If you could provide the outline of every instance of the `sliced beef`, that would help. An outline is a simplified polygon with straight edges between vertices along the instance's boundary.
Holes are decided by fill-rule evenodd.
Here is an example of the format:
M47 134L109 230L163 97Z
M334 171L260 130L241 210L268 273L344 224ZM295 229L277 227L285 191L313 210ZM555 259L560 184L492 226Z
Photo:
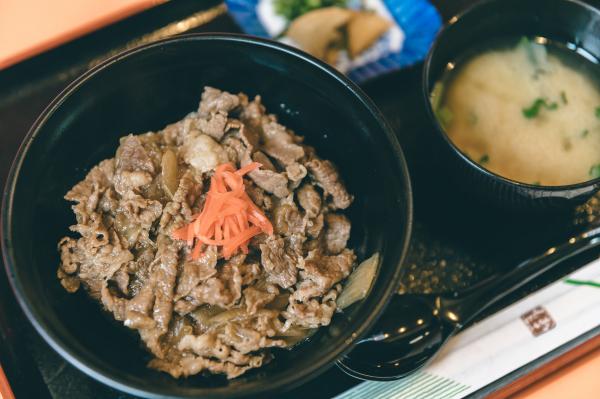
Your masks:
M247 286L253 284L258 280L262 273L262 270L258 262L253 262L249 263L244 263L239 265L239 269L241 277L242 285Z
M246 310L250 314L254 314L261 308L265 305L273 301L279 292L278 287L272 284L268 284L264 289L261 289L253 287L248 287L243 290L243 295L245 299Z
M62 238L58 245L60 256L60 268L64 272L68 274L72 274L76 273L79 269L82 260L81 255L77 247L77 240L67 237Z
M291 198L290 196L286 199L280 201L273 211L272 222L275 232L283 236L290 236L294 234L304 234L306 230L306 225L307 221Z
M324 292L330 288L335 284L348 276L356 259L354 252L348 249L344 249L339 255L329 256L320 254L318 250L311 251L301 267L302 271L300 273L304 280L308 280L313 282Z
M179 343L177 348L181 351L191 351L200 356L218 359L224 361L230 356L232 349L221 341L218 336L218 332L214 332L206 333L198 336L190 335L184 336Z
M220 335L221 339L228 345L230 345L243 354L247 354L264 348L275 347L286 347L285 340L273 339L267 337L275 335L277 331L277 327L271 325L273 321L280 322L272 316L267 316L267 320L264 320L265 317L259 313L255 318L234 323L227 323L224 328L224 333ZM271 315L277 315L278 311L269 311L264 309L260 312L272 312Z
M191 221L192 217L192 205L194 205L203 186L202 182L198 182L191 171L186 170L180 180L178 188L173 196L173 200L166 204L160 219L160 228L169 233L176 227L180 227L186 223Z
M160 338L168 332L168 328L173 314L173 303L178 264L177 248L171 245L171 240L165 236L158 237L158 249L156 257L151 267L151 276L148 282L149 288L145 298L141 297L147 300L135 304L143 309L152 302L151 297L153 296L153 303L150 315L152 323L141 323L135 319L140 319L140 315L145 316L144 312L139 312L137 315L132 312L136 317L126 320L126 325L133 327L137 327L141 338L149 349L156 357L160 358L164 357L166 348L162 347ZM142 322L149 319L141 317Z
M123 139L115 157L115 173L113 181L115 191L121 195L126 195L129 191L139 192L151 184L157 171L152 155L143 144L140 136L129 135Z
M118 195L112 187L107 187L102 194L97 205L97 210L102 213L108 215L114 215L119 205Z
M154 305L155 298L154 291L156 283L156 279L146 279L143 286L133 298L127 303L124 324L130 328L135 329L143 329L148 330L155 327L156 323L152 317L151 312Z
M95 213L105 192L112 186L114 177L114 167L115 163L113 159L102 161L100 164L92 168L84 180L75 185L64 197L67 201L72 201L77 203L73 208L79 223L86 223L90 214Z
M284 198L290 194L288 187L288 180L284 173L275 172L275 168L265 155L259 152L254 152L256 162L265 162L268 168L263 168L252 171L248 175L257 186L270 193L280 198ZM225 139L225 147L230 156L235 156L238 160L241 166L245 166L252 161L251 154L251 149L247 147L239 139L231 138Z
M116 169L118 172L127 171L131 172L134 171L144 171L152 174L156 170L151 158L142 144L139 136L130 135L121 140L121 144L117 151L115 159L116 161Z
M275 172L277 171L275 167L272 162L267 155L260 151L257 151L253 153L252 157L253 161L260 163L262 165L261 169L263 169Z
M265 108L262 104L261 96L257 95L253 100L244 106L240 114L241 120L248 126L254 127L259 126L264 117L266 112Z
M261 256L261 263L268 275L268 281L273 282L283 288L288 288L295 284L297 280L297 265L299 261L296 255L286 247L285 242L282 238L269 237L264 244L260 244Z
M218 272L217 276L206 279L192 289L184 298L177 301L176 308L177 312L181 314L187 314L202 304L216 305L227 309L233 307L241 297L242 281L241 265L243 264L244 256L239 255L234 257L223 265Z
M266 191L257 186L251 181L246 183L246 191L251 199L255 204L263 209L268 211L272 209L273 205L273 199L269 195L264 192Z
M324 217L322 213L313 218L309 218L307 222L307 227L306 229L307 235L313 238L318 238L324 226ZM308 251L314 248L307 248ZM316 239L314 242L317 243Z
M157 333L158 337L166 333L172 316L173 301L177 272L178 258L177 249L172 244L171 239L165 236L161 236L158 240L157 262L154 266L151 279L153 280L155 289L154 290L155 299L152 316L156 323Z
M79 288L81 283L80 279L77 273L83 260L81 252L77 249L77 241L69 237L65 237L59 242L58 246L60 254L60 263L57 274L62 286L70 293L76 292Z
M205 87L201 97L201 101L199 105L198 113L200 117L206 117L213 113L221 112L228 113L237 107L240 103L239 96L207 86Z
M132 253L122 246L118 236L112 230L108 243L98 246L95 239L83 237L78 240L77 250L81 260L78 273L79 278L86 286L92 296L99 298L100 291L104 282L112 277L116 271L133 259Z
M226 127L228 123L227 113L220 111L210 115L207 119L199 118L197 122L197 125L200 131L218 141L220 141L225 133Z
M236 377L248 368L261 366L265 358L264 354L255 354L258 350L271 347L283 347L287 344L282 340L269 338L281 330L283 324L277 319L278 311L261 310L252 316L228 322L223 326L200 335L185 334L179 341L177 348L183 354L173 361L165 360L153 360L151 366L168 372L175 376L195 374L203 370L208 370L214 373L225 373L229 379Z
M324 241L326 250L331 254L338 254L345 248L350 237L351 224L348 218L341 214L329 213L325 216L326 232L325 230Z
M225 130L227 131L231 130L236 131L238 132L244 128L244 124L238 119L233 118L229 118L226 125Z
M237 164L244 165L251 162L251 149L244 144L240 139L233 136L227 136L222 140L222 145L227 154L229 159Z
M298 301L292 294L288 308L282 313L286 320L286 327L293 325L300 326L306 328L317 328L321 326L325 326L329 324L336 309L336 300L341 288L337 286L325 294L322 298L318 299L314 297L302 302ZM302 285L309 287L314 284L305 281Z
M212 277L197 286L186 296L185 300L179 300L176 305L176 310L181 314L186 314L203 304L208 304L229 307L233 306L236 299L235 293L230 290L228 284L217 277ZM242 280L238 277L238 281Z
M313 159L306 164L307 168L319 186L328 194L332 197L333 206L338 209L344 209L351 205L353 198L347 191L340 179L338 172L332 163L327 160Z
M139 192L143 188L151 184L153 180L153 176L149 172L141 171L122 171L115 176L115 190L121 195L125 196L131 191Z
M264 354L253 356L248 358L247 365L240 366L230 362L224 362L200 356L188 355L182 357L175 362L158 359L153 359L149 364L150 367L166 372L175 378L184 377L198 374L204 371L208 371L214 374L225 374L230 379L234 378L241 375L251 368L261 367Z
M284 238L284 240L291 253L295 254L297 257L301 258L305 252L304 245L307 239L303 233L294 233L289 236Z
M321 197L319 194L311 184L303 184L296 192L296 196L299 203L309 217L316 217L320 213L321 207Z
M159 201L147 199L130 191L121 201L115 215L114 223L114 227L122 242L126 243L128 248L133 248L139 241L147 245L152 245L149 235L154 222L160 219L163 209L162 205Z
M302 147L294 142L292 134L288 132L286 128L278 123L273 121L269 121L262 124L262 142L263 140L262 148L267 154L280 162L284 165L290 165L294 163L304 156L304 151Z
M101 285L99 296L102 303L107 311L111 312L116 320L121 321L125 320L126 316L127 309L126 309L128 301L124 298L119 297L112 293L108 286L108 284L105 280Z
M214 276L217 272L216 266L217 264L217 249L213 246L209 246L198 260L189 260L184 263L182 272L179 277L175 299L177 300L185 296L202 281Z
M130 223L134 223L138 225L143 229L149 229L155 221L159 219L162 213L162 205L160 201L146 199L142 196L134 194L131 194L121 200L120 205L117 212L121 212L128 218Z
M121 294L125 295L129 295L129 288L130 276L128 272L128 268L127 265L123 265L113 276L112 279L116 284Z
M180 146L188 137L195 136L201 133L197 128L197 122L198 116L196 112L192 112L180 121L171 124L165 127L161 132L161 133L166 144L172 146Z
M299 163L293 163L286 166L286 174L289 180L294 183L295 187L297 187L307 174L307 170L306 167Z
M259 146L260 139L260 134L259 129L254 127L250 125L243 125L239 130L238 136L242 141L247 148L251 151Z
M290 193L288 186L288 181L285 175L281 173L279 173L269 170L258 169L249 173L249 177L253 180L256 185L279 198L287 197Z

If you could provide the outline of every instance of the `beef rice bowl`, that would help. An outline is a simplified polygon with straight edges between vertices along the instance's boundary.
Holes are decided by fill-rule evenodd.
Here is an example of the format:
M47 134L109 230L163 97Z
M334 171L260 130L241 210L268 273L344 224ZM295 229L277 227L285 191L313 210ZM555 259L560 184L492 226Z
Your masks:
M365 264L361 271L360 288L352 287L341 305L337 302L342 290L342 282L350 275L356 262L355 252L347 247L352 224L343 212L353 201L333 163L318 157L316 150L303 142L303 138L279 123L275 115L267 113L259 95L250 100L244 93L233 94L206 86L197 110L160 131L122 137L114 158L107 159L92 168L83 181L76 184L65 196L73 205L77 223L70 228L77 236L65 236L58 244L61 262L57 273L63 287L70 293L83 288L121 323L137 331L145 347L154 356L148 365L177 377L205 372L225 374L230 379L270 361L270 348L289 348L303 340L320 327L328 325L335 311L366 294L375 272L376 261Z

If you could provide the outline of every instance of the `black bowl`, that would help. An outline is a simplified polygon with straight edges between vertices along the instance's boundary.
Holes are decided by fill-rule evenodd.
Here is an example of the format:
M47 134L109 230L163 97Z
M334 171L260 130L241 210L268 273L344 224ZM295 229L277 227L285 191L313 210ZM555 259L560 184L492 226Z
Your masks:
M2 208L2 248L7 272L14 291L29 320L50 346L76 367L96 379L117 389L145 397L240 397L290 389L326 370L369 330L398 288L403 270L402 263L408 246L412 214L411 188L403 154L395 136L373 104L357 86L323 63L295 49L268 41L233 35L188 35L164 40L123 53L92 69L74 82L54 100L33 125L19 151L9 176ZM160 129L196 108L204 84L235 92L243 91L250 95L261 94L268 109L278 114L282 122L306 138L323 156L335 161L356 200L348 212L353 224L351 243L361 260L378 251L383 258L370 294L366 299L334 317L330 327L322 329L308 342L293 350L280 350L271 364L230 381L221 376L209 377L198 376L177 380L146 367L149 356L141 347L135 333L114 321L83 293L68 294L55 278L58 262L57 243L75 221L69 205L62 197L72 185L82 179L93 165L114 154L120 136Z
M600 11L586 3L570 0L487 0L476 4L461 14L453 17L438 35L426 59L423 71L422 94L432 127L436 131L441 152L457 182L468 192L504 208L513 210L542 211L565 209L584 202L600 189L600 178L576 184L560 186L540 186L513 181L489 171L472 160L457 147L447 135L435 116L430 100L430 94L434 85L441 77L449 62L454 62L470 50L492 39L513 36L541 36L558 43L573 44L600 60Z

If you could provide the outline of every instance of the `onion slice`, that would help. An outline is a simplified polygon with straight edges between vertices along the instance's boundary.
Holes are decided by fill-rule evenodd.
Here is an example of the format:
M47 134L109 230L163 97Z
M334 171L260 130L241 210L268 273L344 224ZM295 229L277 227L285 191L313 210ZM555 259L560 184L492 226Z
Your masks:
M343 290L336 302L338 309L342 310L348 307L354 303L365 298L373 282L379 262L379 253L376 253L369 258L363 261L353 272L349 277Z

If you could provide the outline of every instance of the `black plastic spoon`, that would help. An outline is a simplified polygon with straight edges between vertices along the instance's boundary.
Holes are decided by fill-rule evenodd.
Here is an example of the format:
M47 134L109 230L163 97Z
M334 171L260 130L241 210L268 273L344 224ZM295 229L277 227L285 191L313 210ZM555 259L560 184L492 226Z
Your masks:
M398 295L393 299L385 313L374 328L372 335L358 342L351 352L338 361L338 366L346 373L356 378L382 381L399 379L416 371L428 363L438 352L445 342L486 309L531 281L552 270L564 261L600 245L600 227L595 227L561 245L549 249L543 254L520 263L513 271L500 277L493 277L464 292L450 296L418 295Z

